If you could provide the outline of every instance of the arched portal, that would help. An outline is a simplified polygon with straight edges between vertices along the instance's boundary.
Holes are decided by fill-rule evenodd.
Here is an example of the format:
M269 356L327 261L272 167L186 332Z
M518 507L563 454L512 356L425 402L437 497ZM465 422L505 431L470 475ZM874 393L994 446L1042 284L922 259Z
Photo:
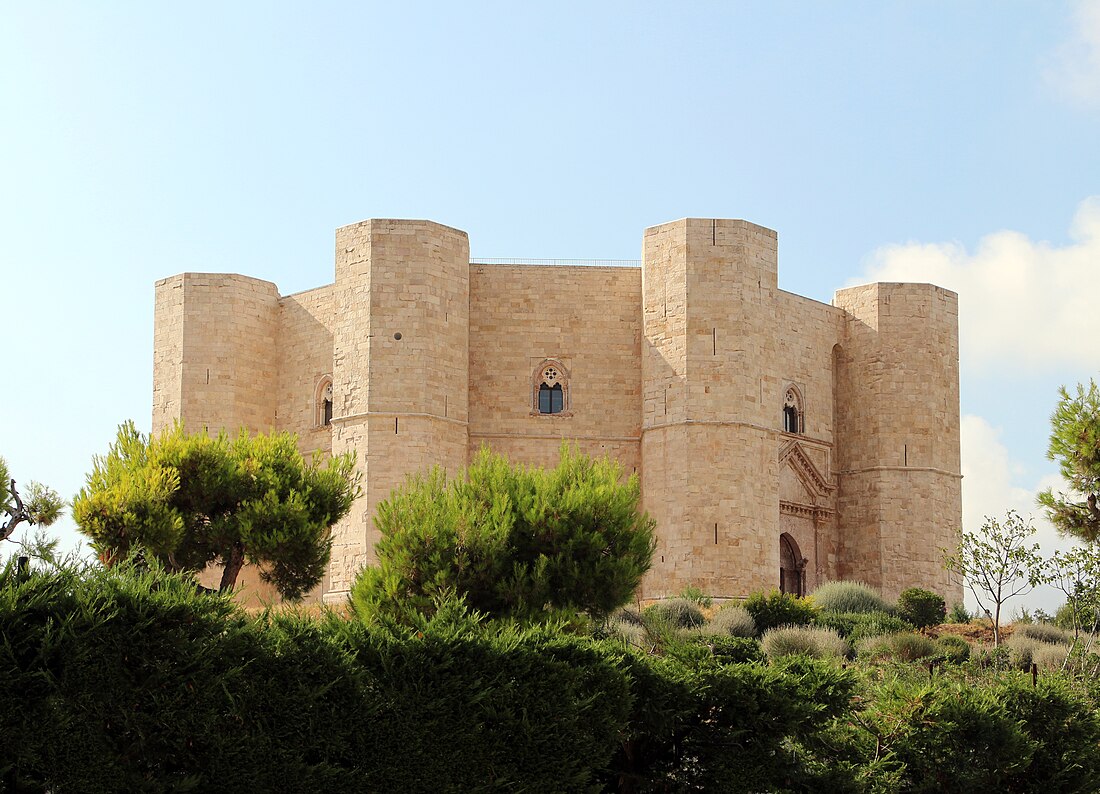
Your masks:
M807 561L802 555L796 542L790 534L784 532L780 537L780 592L802 597L805 593L805 585L804 572Z

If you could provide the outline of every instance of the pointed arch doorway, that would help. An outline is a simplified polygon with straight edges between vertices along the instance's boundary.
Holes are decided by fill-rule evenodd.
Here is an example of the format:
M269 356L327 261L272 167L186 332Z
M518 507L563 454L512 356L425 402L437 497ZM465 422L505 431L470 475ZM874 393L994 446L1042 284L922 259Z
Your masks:
M805 595L805 568L808 560L803 557L797 543L789 533L783 533L780 537L780 592L802 597Z

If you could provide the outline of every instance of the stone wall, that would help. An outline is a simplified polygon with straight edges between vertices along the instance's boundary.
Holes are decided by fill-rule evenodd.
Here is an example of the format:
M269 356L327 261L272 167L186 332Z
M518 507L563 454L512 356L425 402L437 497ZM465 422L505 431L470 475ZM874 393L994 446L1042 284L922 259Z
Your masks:
M242 427L252 431L267 430L275 425L275 385L278 362L277 342L279 294L273 283L238 275L189 273L162 280L156 283L154 375L154 433L169 425L177 418L183 418L188 429L194 431L207 427L213 432L224 428L234 433Z
M741 220L685 219L645 230L642 268L470 264L466 234L428 221L371 220L337 230L335 283L281 299L273 284L236 275L184 274L157 282L154 366L154 430L182 417L189 427L279 429L296 432L303 452L352 452L364 477L365 496L334 530L334 556L324 589L328 600L342 600L358 569L373 560L375 506L408 475L436 465L456 474L484 444L520 463L553 466L562 439L574 441L588 454L610 456L641 477L644 507L658 521L659 549L641 595L648 598L673 595L690 584L724 598L779 584L779 537L786 532L804 559L807 590L827 579L860 578L893 595L909 585L929 586L956 601L962 593L943 573L939 556L961 522L959 443L957 305L955 294L927 285L876 284L839 291L832 307L778 289L776 232ZM568 390L564 412L548 416L537 411L538 374L551 362ZM787 433L782 412L788 391L796 396L802 427ZM322 424L319 403L326 377L333 379L332 426Z
M640 270L627 267L585 267L471 264L470 271L470 456L486 445L517 462L555 466L563 438L575 442L586 454L616 458L628 474L638 471L641 399L641 374L638 366L641 340ZM551 360L561 372L567 390L565 411L558 414L539 414L536 401L540 366Z
M379 536L373 522L375 508L406 475L438 465L456 473L466 464L469 381L469 247L466 233L427 221L371 220L337 230L333 336L334 415L332 453L353 452L363 477L364 497L355 504L350 515L335 527L329 601L343 601L357 571L374 560L374 546Z
M951 547L961 523L961 486L959 438L958 322L957 295L927 284L883 284L840 290L834 302L846 311L845 334L833 355L838 385L836 412L840 433L839 466L842 577L866 580L891 597L910 585L935 589L951 600L961 601L961 585L951 583L942 566L942 548Z

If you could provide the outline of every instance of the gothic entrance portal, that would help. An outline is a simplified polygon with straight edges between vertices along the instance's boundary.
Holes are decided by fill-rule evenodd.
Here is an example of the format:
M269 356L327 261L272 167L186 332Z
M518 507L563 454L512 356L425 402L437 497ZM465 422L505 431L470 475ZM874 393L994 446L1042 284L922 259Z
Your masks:
M789 533L783 533L780 538L780 592L801 596L805 595L805 587L804 572L807 561L802 555L794 538Z

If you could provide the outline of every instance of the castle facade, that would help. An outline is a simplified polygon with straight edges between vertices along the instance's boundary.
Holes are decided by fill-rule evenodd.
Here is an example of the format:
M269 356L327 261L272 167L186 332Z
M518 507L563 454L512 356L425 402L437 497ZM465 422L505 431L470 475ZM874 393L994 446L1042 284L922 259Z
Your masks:
M961 522L957 295L929 284L879 283L839 290L831 306L777 289L777 233L742 220L684 219L645 230L641 266L471 263L466 233L431 222L375 219L337 229L334 283L285 297L269 282L234 274L183 273L156 283L153 432L182 419L189 428L295 431L303 452L355 453L365 493L335 530L331 567L317 598L342 602L358 570L374 560L374 507L411 472L439 465L456 475L484 444L517 462L554 465L562 438L597 456L609 456L640 476L643 506L657 522L658 546L641 597L672 596L690 584L720 598L775 588L804 594L826 579L859 579L894 597L905 587L922 586L959 602L963 591L943 571L941 549L952 546Z

